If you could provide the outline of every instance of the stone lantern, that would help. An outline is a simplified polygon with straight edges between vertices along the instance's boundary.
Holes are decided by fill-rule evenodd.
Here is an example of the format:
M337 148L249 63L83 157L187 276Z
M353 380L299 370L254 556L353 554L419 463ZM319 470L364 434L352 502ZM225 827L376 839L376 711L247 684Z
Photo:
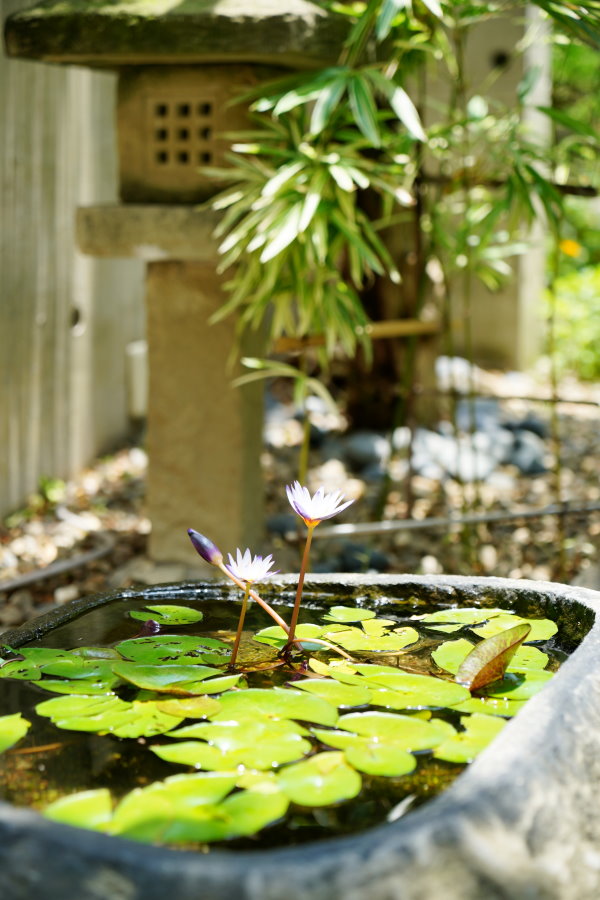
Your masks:
M184 533L189 525L209 535L224 550L257 543L262 527L262 488L260 470L262 427L262 397L260 389L231 387L235 371L228 367L236 327L232 321L210 326L209 319L224 301L222 279L217 273L217 250L212 234L217 218L197 205L222 187L201 172L202 165L222 166L228 143L222 135L248 126L246 107L229 102L262 80L285 70L326 65L336 58L346 27L340 17L331 17L308 0L217 0L129 0L120 4L110 0L48 0L8 18L6 25L6 47L10 56L112 70L118 74L116 121L120 176L120 205L87 207L78 210L78 236L81 249L95 256L141 258L147 262L146 286L149 393L147 446L149 455L147 497L152 529L150 556L156 561L199 562Z

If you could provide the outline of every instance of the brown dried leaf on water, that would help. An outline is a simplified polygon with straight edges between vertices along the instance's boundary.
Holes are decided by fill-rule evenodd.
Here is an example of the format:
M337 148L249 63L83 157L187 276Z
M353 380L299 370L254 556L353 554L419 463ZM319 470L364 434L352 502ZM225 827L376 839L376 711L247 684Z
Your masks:
M502 678L514 654L530 633L532 627L526 623L522 623L499 633L478 643L463 661L458 670L455 679L458 683L466 687L472 692L480 689Z

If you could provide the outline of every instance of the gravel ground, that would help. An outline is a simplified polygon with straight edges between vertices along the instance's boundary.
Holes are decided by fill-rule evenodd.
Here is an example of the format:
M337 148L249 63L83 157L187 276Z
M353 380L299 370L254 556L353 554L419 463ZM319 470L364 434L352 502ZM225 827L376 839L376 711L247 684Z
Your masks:
M479 371L477 389L501 398L499 408L505 424L528 421L543 432L543 470L526 475L513 463L500 464L480 483L463 483L447 475L415 474L409 479L406 447L389 457L389 434L354 431L344 419L316 409L313 415L314 435L307 481L312 490L322 484L329 490L340 490L357 501L338 522L356 525L356 533L316 539L312 559L314 571L372 571L494 575L558 581L600 588L600 509L562 517L548 515L461 527L455 524L367 537L360 526L371 521L381 500L385 473L390 479L383 519L422 519L469 513L536 510L557 503L556 448L549 433L549 406L535 401L549 393L543 376L507 375ZM99 461L68 483L48 482L26 509L13 513L0 528L0 630L11 628L51 608L88 593L137 584L176 580L187 575L181 567L154 566L145 554L150 525L144 506L146 455L142 447L129 447ZM302 429L282 388L269 403L263 457L269 534L257 552L273 552L280 571L298 570L299 545L289 538L294 526L283 486L296 478ZM569 382L561 384L560 397L586 401L560 404L557 418L561 444L560 498L573 505L600 505L600 458L597 453L600 415L600 387ZM337 519L318 527L315 538L328 533L326 526L338 523ZM356 455L357 445L368 455Z

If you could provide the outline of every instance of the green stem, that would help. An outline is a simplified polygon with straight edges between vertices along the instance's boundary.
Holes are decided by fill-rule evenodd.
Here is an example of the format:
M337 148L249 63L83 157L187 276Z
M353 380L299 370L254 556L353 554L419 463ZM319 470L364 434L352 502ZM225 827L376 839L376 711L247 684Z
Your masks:
M231 667L235 664L237 656L242 633L248 602L250 589L250 583L246 583L246 585L237 630L236 637L234 643L230 660Z
M308 525L308 531L299 577L297 591L288 634L288 642L286 646L290 648L295 637L295 633L301 601L305 576L307 568L312 537L313 532L316 525Z
M286 622L272 608L269 604L264 601L254 590L249 590L249 596L262 607L287 634L290 629ZM247 586L246 584L234 576L226 567L222 561L215 564L223 573L239 587L245 591Z

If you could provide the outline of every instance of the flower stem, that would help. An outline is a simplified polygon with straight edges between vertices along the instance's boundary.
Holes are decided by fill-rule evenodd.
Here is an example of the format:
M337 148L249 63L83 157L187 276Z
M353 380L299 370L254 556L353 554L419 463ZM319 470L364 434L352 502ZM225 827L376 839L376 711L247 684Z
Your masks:
M286 647L290 647L294 640L296 627L298 618L302 595L305 576L308 563L310 548L315 525L308 525L308 532L302 560L298 583L297 591L288 634L288 642Z
M290 629L286 622L272 608L269 604L265 601L253 590L248 591L249 596L262 607L287 634ZM246 592L247 585L232 574L222 562L214 563L223 573L239 587Z
M235 664L238 652L245 617L248 603L250 588L250 583L246 583L246 585L237 630L235 641L234 643L230 660L231 667Z

